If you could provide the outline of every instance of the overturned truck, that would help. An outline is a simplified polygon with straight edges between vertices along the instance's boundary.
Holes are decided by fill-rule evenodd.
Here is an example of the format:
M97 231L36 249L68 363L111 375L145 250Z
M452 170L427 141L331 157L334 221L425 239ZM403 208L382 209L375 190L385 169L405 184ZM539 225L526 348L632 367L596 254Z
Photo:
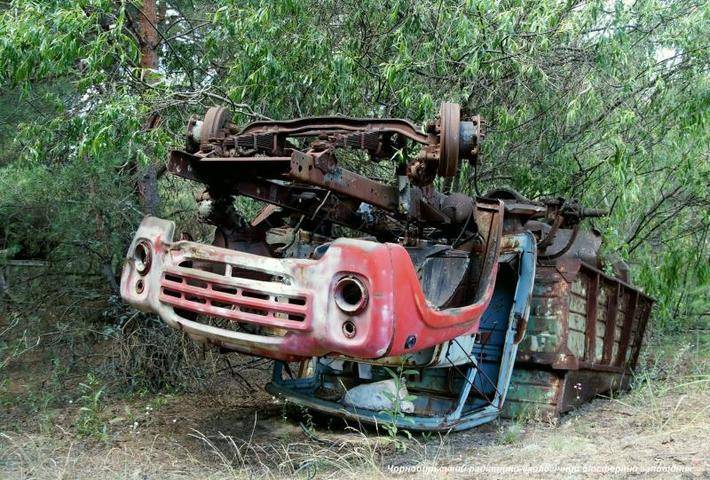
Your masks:
M242 128L232 123L227 108L211 107L203 118L189 121L186 148L171 152L168 169L176 175L205 185L197 200L201 218L216 228L212 246L176 237L174 222L151 217L144 218L129 249L121 283L121 295L138 309L157 313L165 322L198 340L224 349L276 360L269 392L309 408L367 423L392 422L411 430L465 429L491 420L502 414L515 415L532 410L555 416L602 392L626 386L641 347L652 300L630 284L624 264L603 265L599 255L601 240L596 231L579 227L583 219L605 214L559 198L533 202L506 188L475 198L456 192L456 177L464 161L475 165L484 133L481 118L462 118L458 104L444 103L437 119L419 129L406 120L321 117L251 123ZM263 203L263 209L249 219L234 207L238 195Z

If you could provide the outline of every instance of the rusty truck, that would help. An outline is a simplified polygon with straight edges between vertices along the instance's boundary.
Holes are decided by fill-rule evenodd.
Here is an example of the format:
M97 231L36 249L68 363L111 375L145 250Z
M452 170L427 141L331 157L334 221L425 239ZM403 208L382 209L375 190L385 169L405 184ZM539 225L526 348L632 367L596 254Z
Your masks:
M148 216L140 224L127 254L120 287L123 298L138 309L158 314L166 323L197 340L227 351L274 359L273 377L266 389L274 395L314 410L365 423L393 422L410 430L459 430L485 423L501 415L517 415L530 410L556 416L603 392L626 387L637 361L653 300L631 284L625 264L602 259L600 233L582 225L585 219L605 214L563 197L531 201L513 190L501 189L473 196L462 193L456 180L466 161L476 168L485 131L481 117L464 117L458 104L443 102L438 117L420 128L406 120L339 116L257 121L240 127L232 122L228 108L214 107L188 123L185 147L170 152L169 172L202 185L196 204L201 220L214 226L214 241L208 245L177 235L174 222ZM234 205L238 196L251 199L262 208L250 219Z

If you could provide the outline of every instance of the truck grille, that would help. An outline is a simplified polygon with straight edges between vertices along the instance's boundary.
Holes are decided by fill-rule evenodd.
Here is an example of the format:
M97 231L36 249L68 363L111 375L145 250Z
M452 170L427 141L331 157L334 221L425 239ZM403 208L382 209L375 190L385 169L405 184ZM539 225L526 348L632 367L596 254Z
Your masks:
M213 273L193 268L170 266L165 269L161 280L160 301L177 308L233 321L292 330L307 330L309 326L309 317L311 302L310 293L285 284L283 277L273 281L257 280Z

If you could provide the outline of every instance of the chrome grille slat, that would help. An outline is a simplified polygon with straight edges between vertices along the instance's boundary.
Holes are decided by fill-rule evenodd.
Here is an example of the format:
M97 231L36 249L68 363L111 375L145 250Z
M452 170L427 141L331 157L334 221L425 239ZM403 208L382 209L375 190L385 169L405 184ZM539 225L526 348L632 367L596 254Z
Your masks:
M161 302L178 308L217 318L221 318L237 322L243 322L261 326L301 331L310 329L311 293L282 283L233 277L186 267L166 266L160 281L161 288L159 298Z
M178 277L189 278L218 284L224 287L233 287L242 288L246 290L256 291L273 296L294 296L292 297L304 296L304 292L294 287L280 283L234 277L229 277L222 275L192 268L173 266L166 266L163 273Z
M162 287L188 294L203 297L209 300L215 300L233 304L236 306L243 306L251 308L258 308L268 310L278 310L277 313L296 314L306 315L307 309L306 305L299 305L290 303L246 297L242 295L242 289L238 289L237 295L217 291L211 288L202 288L193 286L164 279L161 283Z

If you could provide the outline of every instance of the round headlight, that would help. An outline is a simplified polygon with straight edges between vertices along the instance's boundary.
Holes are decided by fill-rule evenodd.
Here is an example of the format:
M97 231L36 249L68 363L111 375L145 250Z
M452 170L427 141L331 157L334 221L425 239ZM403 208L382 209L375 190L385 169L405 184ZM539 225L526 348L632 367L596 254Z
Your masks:
M354 276L345 276L336 283L334 291L334 297L336 305L343 311L350 314L355 314L364 310L368 302L368 296L367 289L363 282Z
M136 270L139 274L143 275L149 271L151 267L152 259L152 252L149 243L144 240L140 240L136 245L134 249L133 256L134 263Z

